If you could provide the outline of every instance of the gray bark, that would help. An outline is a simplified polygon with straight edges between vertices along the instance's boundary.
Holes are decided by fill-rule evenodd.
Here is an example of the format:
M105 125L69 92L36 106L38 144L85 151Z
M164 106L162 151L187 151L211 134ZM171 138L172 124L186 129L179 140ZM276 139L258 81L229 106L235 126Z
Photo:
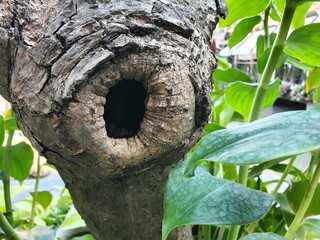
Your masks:
M139 0L102 0L98 1L70 0L6 0L0 2L0 55L0 94L11 102L20 128L49 162L55 165L70 191L76 207L97 239L126 240L161 239L162 202L165 182L171 169L201 137L210 112L211 73L216 63L210 50L210 37L219 17L226 15L226 6L221 0ZM111 88L122 80L141 82L146 92L145 112L138 132L130 137L109 137L106 127L106 98ZM171 235L171 239L193 239L189 228L181 228ZM116 129L123 134L123 129Z

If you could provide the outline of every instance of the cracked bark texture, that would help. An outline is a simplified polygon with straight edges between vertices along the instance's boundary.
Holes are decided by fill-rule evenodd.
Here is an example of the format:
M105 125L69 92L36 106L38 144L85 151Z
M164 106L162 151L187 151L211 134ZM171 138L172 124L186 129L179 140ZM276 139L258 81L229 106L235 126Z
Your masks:
M71 193L75 205L96 239L125 240L161 239L162 202L165 183L171 169L201 137L210 112L211 73L216 63L210 50L210 37L219 17L226 15L226 6L222 0L98 0L1 0L0 5L0 94L11 102L20 128L49 162L55 165ZM126 138L108 137L104 118L106 99L110 88L123 80L141 82L146 91L145 110L139 131L136 135ZM184 227L175 231L170 238L183 240L192 239L190 228Z

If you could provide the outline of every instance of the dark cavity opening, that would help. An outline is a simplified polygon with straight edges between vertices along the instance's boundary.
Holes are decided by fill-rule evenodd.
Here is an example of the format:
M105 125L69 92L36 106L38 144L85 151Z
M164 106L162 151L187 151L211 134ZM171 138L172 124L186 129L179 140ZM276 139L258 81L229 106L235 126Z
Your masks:
M118 139L119 138L128 138L132 137L136 135L140 129L140 126L144 116L145 109L145 105L144 103L147 95L146 91L141 83L136 81L130 80L123 80L118 82L115 86L111 87L108 94L106 98L106 103L105 107L104 118L106 125L107 135L112 138Z

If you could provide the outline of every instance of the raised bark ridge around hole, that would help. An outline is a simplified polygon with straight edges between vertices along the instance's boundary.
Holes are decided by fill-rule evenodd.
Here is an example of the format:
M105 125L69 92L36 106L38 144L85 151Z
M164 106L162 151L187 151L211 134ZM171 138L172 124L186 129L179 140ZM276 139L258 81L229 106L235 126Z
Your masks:
M209 39L210 29L220 13L214 1L203 1L203 6L185 0L165 1L96 1L96 5L86 1L69 1L48 0L43 2L33 3L24 9L23 16L33 14L29 22L22 22L19 18L12 21L17 24L20 36L28 45L15 48L14 61L10 83L12 91L11 98L15 105L17 117L21 119L23 130L41 150L44 155L59 154L66 161L52 162L65 168L70 168L72 162L77 162L77 167L72 165L72 169L93 167L86 159L95 159L95 177L99 179L137 173L157 163L166 164L173 161L172 155L182 157L201 135L202 129L210 113L211 74L214 64L209 47ZM116 138L108 137L104 116L106 100L110 88L123 80L134 80L142 83L147 93L144 117L137 133L124 138ZM12 8L19 12L26 4L16 0ZM29 29L28 23L38 27L33 31ZM45 133L39 129L38 124L47 129Z

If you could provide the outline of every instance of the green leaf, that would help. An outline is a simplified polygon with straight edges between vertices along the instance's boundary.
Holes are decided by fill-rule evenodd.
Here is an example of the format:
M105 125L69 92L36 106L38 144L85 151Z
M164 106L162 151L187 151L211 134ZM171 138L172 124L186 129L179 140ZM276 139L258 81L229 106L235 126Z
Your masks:
M289 174L290 174L297 178L303 179L307 179L307 178L303 173L302 171L297 168L293 166L292 166L290 171ZM270 168L272 170L277 172L282 173L284 172L287 166L287 164L278 164Z
M192 176L199 160L205 160L228 164L243 165L257 164L269 161L275 159L282 159L308 152L320 149L320 111L295 111L279 113L233 129L220 130L207 135L202 141L199 147L192 153L186 171L186 176Z
M247 74L242 71L238 69L231 68L226 70L216 69L214 72L212 77L215 83L225 85L238 81L252 83L251 79L250 78Z
M237 180L238 175L237 174L237 167L234 165L223 164L222 167L223 175L223 179L225 179L233 181Z
M216 59L217 57L218 62L218 66L220 69L224 69L225 70L231 68L231 64L228 62L227 58L222 56L218 54L215 54Z
M286 0L273 0L274 3L278 11L282 14L284 13L285 3L286 5Z
M287 239L283 237L273 233L254 233L252 234L251 234L245 237L241 238L241 240L287 240Z
M234 29L234 30L228 42L228 46L231 48L238 44L240 42L247 37L247 36L252 30L255 26L261 22L261 17L259 16L255 16L253 17L247 18L240 21Z
M318 219L307 219L303 221L303 225L307 227L313 231L315 233L320 236L320 220Z
M226 0L229 12L229 13L224 21L224 19L220 19L220 27L224 27L229 26L236 21L243 18L256 16L257 15L266 9L270 2L270 0L253 0L249 1L243 0Z
M303 26L304 26L305 22L306 15L308 11L312 4L312 2L306 2L300 5L296 8L292 22L292 27L294 30Z
M205 136L213 132L219 130L224 129L226 128L216 123L208 123L205 127L204 132L204 136ZM193 147L190 151L191 152L192 152L200 145L201 141L202 140L198 141L196 145L194 146Z
M15 119L12 118L5 121L5 129L8 130L19 130L19 129L18 127Z
M201 166L195 171L195 176L191 178L186 178L182 175L185 169L186 162L183 162L176 168L171 171L166 187L164 199L163 238L161 239L166 239L170 232L176 227L188 224L215 225L236 225L245 224L256 221L264 215L269 208L275 198L271 195L254 190L237 183L215 177L210 174L207 169Z
M225 126L229 125L228 124L232 119L234 115L235 111L234 109L227 104L225 104L223 109L220 114L220 125Z
M4 118L1 114L0 116L0 149L2 146L4 141L5 133L4 122Z
M297 212L303 199L305 193L310 184L310 180L301 180L303 181L293 182L292 183L288 190L286 191L286 195L292 208L294 212ZM320 214L320 204L319 206L320 198L320 184L318 184L315 193L307 211L304 217L318 215Z
M5 115L5 129L8 130L19 130L19 129L16 122L13 111L11 110L13 109L9 109Z
M77 211L71 210L69 211L74 211L74 212L68 215L60 227L61 228L66 230L67 229L72 229L81 227L85 227L86 225L84 221L81 217L80 215Z
M47 191L43 191L41 192L37 192L36 201L45 209L49 206L52 200L52 196L53 197L51 193ZM35 194L34 192L30 192L30 193L34 199Z
M218 124L214 123L208 123L205 127L204 132L204 136L205 136L213 132L219 130L224 129L226 128Z
M226 103L225 102L225 97L223 94L223 96L215 101L213 105L213 112L214 122L220 124L220 114L222 111Z
M262 172L267 169L272 169L272 167L276 166L278 163L286 159L287 158L279 158L281 159L277 159L265 162L258 165L254 166L251 168L249 173L248 178L253 178L258 176L261 175Z
M94 235L88 234L78 237L73 238L70 240L95 240L93 236Z
M307 71L311 71L314 67L311 65L301 62L302 61L298 59L290 56L289 55L287 59L287 63L288 63L299 69Z
M265 36L263 35L259 35L259 36L256 43L256 56L258 61L262 55L263 54L265 50L265 45L264 47L265 43L264 44L265 40ZM275 41L276 35L277 34L273 33L269 35L270 39L270 45L273 45L274 41Z
M269 14L269 16L270 16L272 20L279 22L281 21L282 15L278 10L274 4L272 4L271 7Z
M309 105L307 109L310 110L320 110L320 103L316 103L318 104L313 104Z
M290 204L286 196L286 195L278 193L276 197L276 201L280 204L280 209L284 218L285 221L288 226L290 226L292 222L295 217L295 213L292 210L290 206Z
M315 24L310 24L297 29L291 33L285 45L284 51L289 55L297 58L306 63L311 65L320 67L320 23L313 23Z
M320 98L320 87L319 87L314 94L313 98L313 102L316 103L317 103L319 98Z
M252 83L236 82L229 85L226 90L226 101L228 105L232 107L235 111L239 112L244 118L246 120L248 119L258 85L258 83ZM281 80L277 79L270 84L265 97L262 107L262 109L266 108L273 104L273 103L280 94Z
M270 55L271 49L273 47L269 47L263 52L259 59L257 63L257 68L259 73L262 74L264 70ZM286 61L288 56L283 52L282 52L277 61L275 68L278 68L283 65L285 61Z
M11 147L9 156L11 156L10 163L10 176L14 178L20 182L20 185L29 175L30 171L33 161L33 155L34 155L31 147L27 144L23 142L20 143Z
M306 92L308 93L312 90L320 87L320 68L315 67L315 68L311 70L308 77L306 81Z
M307 238L308 228L307 228L304 226L300 226L297 231L295 235L295 240L306 240Z
M5 120L12 118L14 118L14 114L12 110L13 109L9 109L5 114L4 119L5 117Z
M226 103L225 99L225 95L223 95L223 96L215 101L214 100L213 111L214 122L219 124L224 127L230 122L235 111Z

